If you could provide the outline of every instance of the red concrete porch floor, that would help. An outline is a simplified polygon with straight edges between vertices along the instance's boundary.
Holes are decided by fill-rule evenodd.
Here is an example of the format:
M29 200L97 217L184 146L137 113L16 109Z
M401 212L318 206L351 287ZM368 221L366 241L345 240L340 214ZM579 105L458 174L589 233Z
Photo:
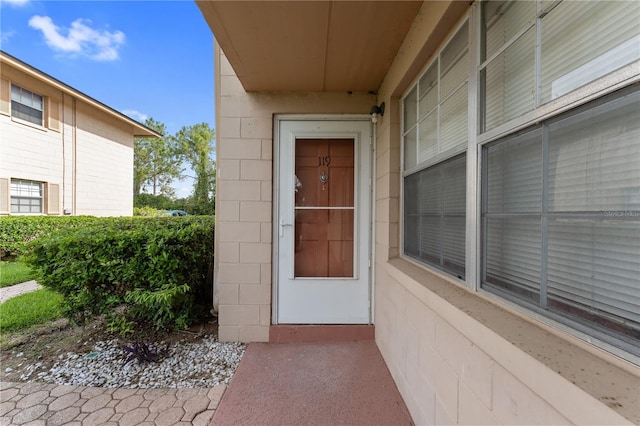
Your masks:
M352 341L348 342L314 343L250 343L212 419L211 425L413 425L412 420L374 341Z

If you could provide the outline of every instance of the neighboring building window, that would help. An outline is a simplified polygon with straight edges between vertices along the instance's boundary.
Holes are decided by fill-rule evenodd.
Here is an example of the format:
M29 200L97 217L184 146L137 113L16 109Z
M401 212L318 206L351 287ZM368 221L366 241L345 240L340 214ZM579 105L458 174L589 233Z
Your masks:
M25 180L20 180L12 179L11 182L10 194L11 202L11 213L33 214L44 213L43 206L43 183Z
M43 127L44 105L43 97L13 84L11 86L11 113L12 117L32 123Z
M483 131L487 131L635 61L640 59L640 37L638 19L640 12L640 2L606 1L583 2L487 1L482 4L482 57L480 69L481 85L484 92L481 124Z
M636 87L600 100L484 147L483 166L483 288L521 302L562 321L574 321L602 340L618 339L619 346L640 355L640 184L640 88Z
M466 202L466 157L464 153L468 142L468 87L469 65L468 43L469 31L466 21L437 56L403 100L403 177L404 181L403 214L403 249L404 254L419 261L443 270L461 279L465 278L465 224Z

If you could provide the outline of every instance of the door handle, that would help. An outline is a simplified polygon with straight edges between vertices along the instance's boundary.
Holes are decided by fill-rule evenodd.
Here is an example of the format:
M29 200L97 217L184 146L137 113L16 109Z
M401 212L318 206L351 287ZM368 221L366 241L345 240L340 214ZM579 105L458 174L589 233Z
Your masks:
M284 227L287 226L293 226L293 224L289 223L284 223L284 219L280 219L280 230L279 234L280 238L282 238L284 233Z

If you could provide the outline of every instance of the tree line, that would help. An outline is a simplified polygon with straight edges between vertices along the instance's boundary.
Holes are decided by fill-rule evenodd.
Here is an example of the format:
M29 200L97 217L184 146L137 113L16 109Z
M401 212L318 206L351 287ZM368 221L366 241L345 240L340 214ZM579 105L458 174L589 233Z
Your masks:
M187 211L191 214L214 215L215 185L215 162L212 158L214 150L215 132L207 123L200 123L190 126L184 126L174 135L167 135L165 124L150 118L145 121L146 126L165 136L158 138L134 138L134 207L151 207L163 210L179 209ZM192 178L194 182L192 195L177 200L174 188L171 186L174 181L185 177ZM185 170L184 165L188 165L193 172L193 176L184 174Z

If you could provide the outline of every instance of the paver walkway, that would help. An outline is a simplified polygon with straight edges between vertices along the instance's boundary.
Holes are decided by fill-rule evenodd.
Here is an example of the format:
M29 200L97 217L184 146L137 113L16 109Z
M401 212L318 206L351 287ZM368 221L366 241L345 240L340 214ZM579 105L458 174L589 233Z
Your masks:
M25 293L34 291L43 287L34 280L26 282L5 287L0 289L0 303L2 303L9 299Z
M54 426L58 425L81 426L111 425L117 426L140 425L144 426L163 425L182 425L207 426L212 417L227 386L221 385L210 388L152 389L107 388L74 386L66 386L37 383L17 383L1 382L0 387L0 425L39 425Z

